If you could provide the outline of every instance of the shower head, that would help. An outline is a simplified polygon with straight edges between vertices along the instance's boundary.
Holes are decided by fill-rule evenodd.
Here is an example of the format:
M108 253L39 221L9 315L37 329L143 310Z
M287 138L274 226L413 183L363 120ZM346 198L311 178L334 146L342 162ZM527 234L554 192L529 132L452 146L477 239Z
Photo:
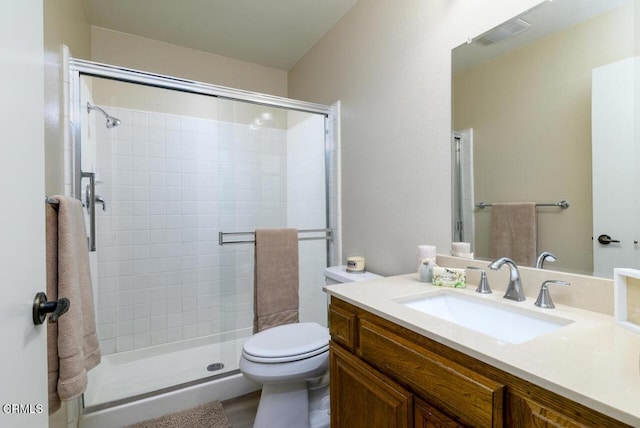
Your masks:
M111 128L115 127L121 124L121 123L120 119L111 116L107 116L106 127L110 129Z
M108 114L102 109L100 107L94 106L87 102L87 110L88 114L91 110L95 110L98 111L104 115L106 119L106 123L105 126L109 129L113 128L121 124L120 120Z

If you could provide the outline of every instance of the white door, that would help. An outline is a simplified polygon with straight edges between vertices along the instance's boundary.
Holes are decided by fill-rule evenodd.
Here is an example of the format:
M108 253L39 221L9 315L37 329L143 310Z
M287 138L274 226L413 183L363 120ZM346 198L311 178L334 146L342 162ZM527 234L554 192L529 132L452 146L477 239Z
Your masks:
M592 155L593 189L593 232L594 276L613 277L613 267L640 268L640 252L636 243L640 239L639 232L638 208L640 203L640 193L638 189L638 163L640 159L636 133L638 111L634 111L637 88L636 80L638 59L631 58L594 69L592 84ZM602 243L607 241L607 237L620 242Z
M0 427L44 427L48 426L46 339L46 325L34 326L31 313L35 292L45 291L44 232L44 154L43 21L42 1L2 0L0 18L0 158L0 182L2 187L0 210L0 332L2 346L0 352Z

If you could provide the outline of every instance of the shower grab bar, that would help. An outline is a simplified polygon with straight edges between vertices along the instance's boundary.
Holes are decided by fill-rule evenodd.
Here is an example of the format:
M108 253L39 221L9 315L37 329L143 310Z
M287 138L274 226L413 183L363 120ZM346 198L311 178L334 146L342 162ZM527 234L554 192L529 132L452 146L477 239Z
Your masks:
M45 202L55 206L59 206L59 201L56 199L46 196L45 197Z
M230 244L255 243L255 232L224 232L220 231L218 235L219 235L219 246ZM298 230L298 234L317 233L323 232L325 236L305 237L299 237L298 239L299 241L310 240L332 240L332 229L302 229ZM224 238L226 235L241 236L246 236L248 235L253 237L253 239L238 240L230 241L225 241Z
M536 203L536 207L559 207L563 209L566 209L570 206L568 201L566 200L562 200L562 201L554 203ZM478 202L475 206L480 209L484 209L486 207L490 207L494 204L482 202Z

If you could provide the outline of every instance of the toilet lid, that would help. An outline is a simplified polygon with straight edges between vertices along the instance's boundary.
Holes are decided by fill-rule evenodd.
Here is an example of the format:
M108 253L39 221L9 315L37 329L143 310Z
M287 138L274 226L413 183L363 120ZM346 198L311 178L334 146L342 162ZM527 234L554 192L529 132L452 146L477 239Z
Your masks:
M327 351L329 346L329 334L328 329L316 323L310 322L281 325L262 331L252 336L243 346L243 354L249 361L273 363L295 361L311 357Z

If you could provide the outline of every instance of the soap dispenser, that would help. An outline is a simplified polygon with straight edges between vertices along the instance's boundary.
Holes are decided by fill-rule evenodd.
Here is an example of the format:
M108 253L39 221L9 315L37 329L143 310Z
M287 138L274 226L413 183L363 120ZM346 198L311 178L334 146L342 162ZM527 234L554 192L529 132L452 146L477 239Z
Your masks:
M420 281L428 283L432 282L433 278L433 269L436 265L434 260L430 258L424 258L420 266L419 272L419 277Z

